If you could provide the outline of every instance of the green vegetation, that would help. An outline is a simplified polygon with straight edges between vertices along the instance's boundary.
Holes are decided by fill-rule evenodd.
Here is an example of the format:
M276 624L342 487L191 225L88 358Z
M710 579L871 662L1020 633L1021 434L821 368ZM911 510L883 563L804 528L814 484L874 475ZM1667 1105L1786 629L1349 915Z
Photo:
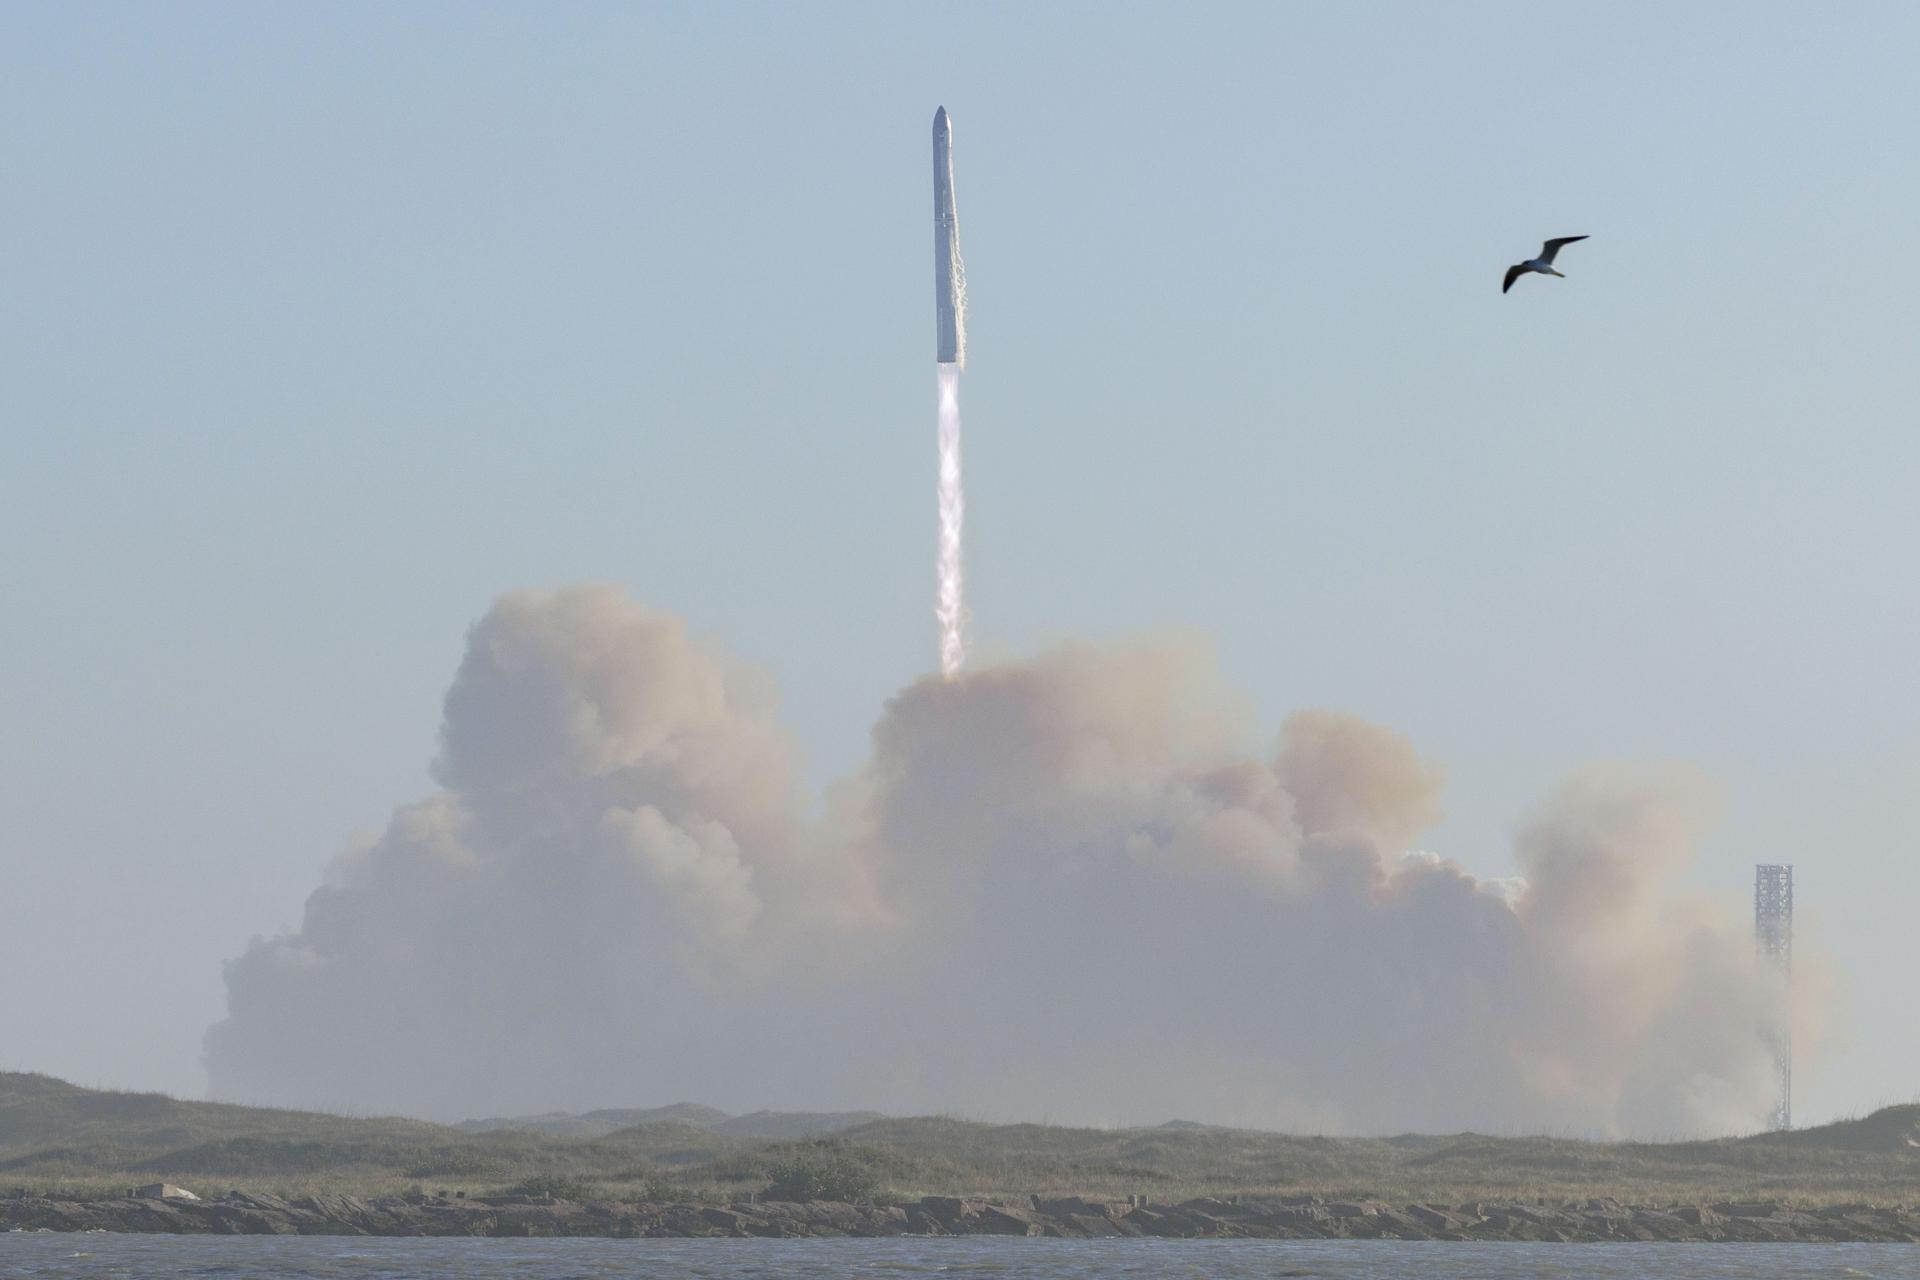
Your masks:
M590 1137L513 1127L509 1121L462 1129L405 1119L354 1118L85 1090L44 1076L0 1073L0 1195L14 1187L104 1198L141 1183L168 1180L214 1194L232 1187L283 1194L503 1193L639 1200L896 1197L938 1194L1010 1197L1078 1194L1096 1198L1145 1193L1162 1202L1198 1195L1298 1193L1451 1203L1514 1196L1572 1200L1601 1195L1639 1203L1777 1197L1809 1204L1910 1201L1920 1195L1920 1105L1891 1108L1859 1120L1781 1135L1669 1143L1598 1143L1551 1137L1420 1136L1338 1139L1184 1125L1115 1130L973 1123L949 1118L864 1119L824 1140L725 1132L697 1107ZM769 1132L806 1132L807 1117L783 1117Z
M607 1190L597 1183L573 1175L559 1174L539 1174L506 1189L506 1194L530 1197L545 1197L582 1203L608 1199Z
M768 1170L772 1180L763 1193L767 1199L798 1202L817 1200L851 1202L867 1199L878 1189L879 1177L875 1166L881 1162L870 1152L864 1152L845 1143L827 1139L808 1144L806 1148L769 1163Z

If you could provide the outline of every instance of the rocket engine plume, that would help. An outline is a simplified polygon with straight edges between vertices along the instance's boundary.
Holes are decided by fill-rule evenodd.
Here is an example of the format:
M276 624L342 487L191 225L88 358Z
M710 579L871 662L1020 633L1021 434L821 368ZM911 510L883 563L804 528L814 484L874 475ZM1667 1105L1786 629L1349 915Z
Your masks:
M960 367L954 363L937 364L939 410L938 415L938 541L936 619L938 623L941 671L948 678L956 674L965 660L965 628L963 559L964 493L962 478L960 420L957 396Z
M933 121L935 287L936 291L936 352L938 391L938 533L936 619L938 625L941 672L946 678L957 674L965 658L965 622L963 564L964 495L961 462L958 380L965 361L965 298L964 271L959 252L957 217L953 188L951 120L942 106Z

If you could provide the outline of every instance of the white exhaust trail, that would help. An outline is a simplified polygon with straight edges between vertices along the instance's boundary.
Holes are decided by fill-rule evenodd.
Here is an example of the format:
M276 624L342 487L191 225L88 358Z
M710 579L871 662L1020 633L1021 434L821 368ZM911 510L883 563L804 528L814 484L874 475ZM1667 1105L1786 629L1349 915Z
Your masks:
M938 624L941 673L951 679L964 663L966 647L964 593L963 538L965 502L961 458L961 425L957 396L960 367L954 363L937 364L938 400L938 540L936 618Z

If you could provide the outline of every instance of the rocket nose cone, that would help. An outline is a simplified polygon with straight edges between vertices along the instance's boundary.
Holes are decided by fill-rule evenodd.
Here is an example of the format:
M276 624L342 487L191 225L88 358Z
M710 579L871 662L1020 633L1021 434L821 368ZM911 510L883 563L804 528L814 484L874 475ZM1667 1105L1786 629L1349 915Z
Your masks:
M948 113L942 105L937 109L933 123L934 131L943 132L950 128Z

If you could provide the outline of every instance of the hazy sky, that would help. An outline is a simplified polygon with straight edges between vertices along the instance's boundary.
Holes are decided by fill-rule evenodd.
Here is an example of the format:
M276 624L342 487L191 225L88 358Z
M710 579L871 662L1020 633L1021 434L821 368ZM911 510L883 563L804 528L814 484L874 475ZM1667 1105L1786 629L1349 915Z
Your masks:
M1907 6L1352 6L11 6L0 8L0 590L0 971L9 975L0 1067L200 1094L202 1033L224 1010L221 963L294 922L325 861L426 789L442 698L470 626L504 589L596 578L621 583L775 674L816 784L856 765L884 699L932 665L933 405L928 128L936 104L951 109L971 308L965 385L970 603L985 655L1174 625L1207 633L1271 729L1292 707L1337 706L1396 727L1448 768L1447 819L1424 843L1487 874L1507 874L1512 833L1557 777L1588 760L1687 760L1720 783L1725 811L1696 882L1746 895L1756 860L1797 863L1805 944L1830 954L1848 989L1845 1038L1801 1075L1803 1119L1915 1097L1920 715L1916 439L1920 330L1905 246L1920 196L1910 156L1920 15ZM1587 233L1554 279L1498 280L1546 236Z

